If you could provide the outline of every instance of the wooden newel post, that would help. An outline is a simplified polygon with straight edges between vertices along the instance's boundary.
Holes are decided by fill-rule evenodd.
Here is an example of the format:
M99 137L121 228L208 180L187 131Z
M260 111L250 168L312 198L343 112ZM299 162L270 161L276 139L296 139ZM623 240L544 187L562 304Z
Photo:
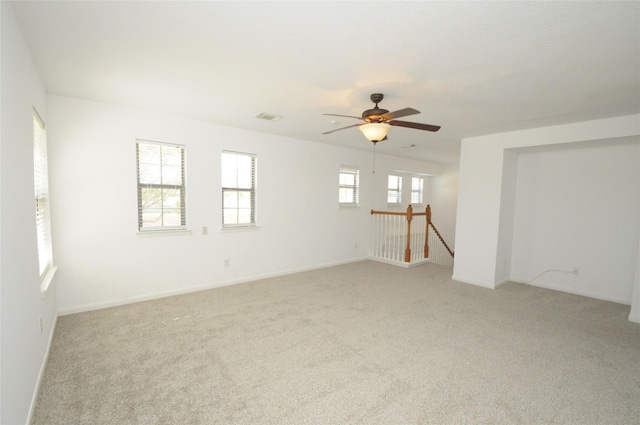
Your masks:
M412 213L412 208L411 204L410 204L407 209L406 217L407 219L407 243L406 245L404 261L408 263L411 261L411 252L410 245Z
M429 246L428 242L429 236L428 238L430 223L431 225L431 209L430 205L427 205L425 213L426 215L426 224L425 237L424 254L424 258L429 258Z

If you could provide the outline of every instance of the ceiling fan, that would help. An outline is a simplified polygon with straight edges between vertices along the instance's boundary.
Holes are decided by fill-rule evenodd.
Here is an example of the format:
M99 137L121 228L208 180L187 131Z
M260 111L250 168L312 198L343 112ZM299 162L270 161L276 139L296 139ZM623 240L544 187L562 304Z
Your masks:
M385 96L380 93L375 93L370 96L371 101L375 104L375 108L364 111L360 117L336 114L324 114L322 115L355 118L365 122L336 129L322 133L323 134L329 134L338 131L354 127L358 127L362 131L366 138L375 144L380 141L386 140L388 133L392 126L397 126L435 132L442 128L439 126L396 120L396 118L418 114L421 112L411 108L406 108L393 112L378 107L378 103L380 103Z

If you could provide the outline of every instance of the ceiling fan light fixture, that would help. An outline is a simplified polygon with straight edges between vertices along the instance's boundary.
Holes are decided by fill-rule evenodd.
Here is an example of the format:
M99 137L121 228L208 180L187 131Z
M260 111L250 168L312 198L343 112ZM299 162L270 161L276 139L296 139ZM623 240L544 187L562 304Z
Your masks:
M391 125L383 122L384 123L370 123L364 124L359 126L359 128L368 140L372 142L377 142L383 140L387 135L391 128Z

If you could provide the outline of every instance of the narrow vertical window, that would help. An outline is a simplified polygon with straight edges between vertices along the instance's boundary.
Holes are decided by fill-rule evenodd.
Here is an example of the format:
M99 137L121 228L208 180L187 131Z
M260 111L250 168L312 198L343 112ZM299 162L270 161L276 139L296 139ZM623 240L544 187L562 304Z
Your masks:
M346 206L357 206L359 201L359 170L355 168L342 166L340 169L339 178L339 205Z
M411 184L411 204L423 204L423 191L424 179L421 177L412 177Z
M256 165L257 159L255 154L233 152L223 151L221 157L222 208L222 221L223 227L252 226L256 225Z
M136 144L137 149L138 189L138 231L170 230L186 229L186 212L185 197L186 193L185 176L185 146L138 140Z
M52 252L50 222L49 187L48 180L47 141L46 135L45 124L34 109L33 120L34 183L35 189L35 194L37 242L39 269L40 276L43 277L47 271L52 265Z
M396 205L401 204L402 200L402 190L401 192L402 184L402 177L397 175L390 174L388 177L388 204Z

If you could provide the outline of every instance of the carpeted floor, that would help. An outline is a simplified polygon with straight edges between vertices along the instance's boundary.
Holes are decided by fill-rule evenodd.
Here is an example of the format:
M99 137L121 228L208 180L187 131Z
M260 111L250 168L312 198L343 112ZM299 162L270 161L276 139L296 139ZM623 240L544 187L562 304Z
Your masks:
M60 317L32 424L573 424L640 424L640 325L628 322L628 306L512 283L490 290L451 281L452 268L428 265L407 269L370 261L356 263L103 310Z

